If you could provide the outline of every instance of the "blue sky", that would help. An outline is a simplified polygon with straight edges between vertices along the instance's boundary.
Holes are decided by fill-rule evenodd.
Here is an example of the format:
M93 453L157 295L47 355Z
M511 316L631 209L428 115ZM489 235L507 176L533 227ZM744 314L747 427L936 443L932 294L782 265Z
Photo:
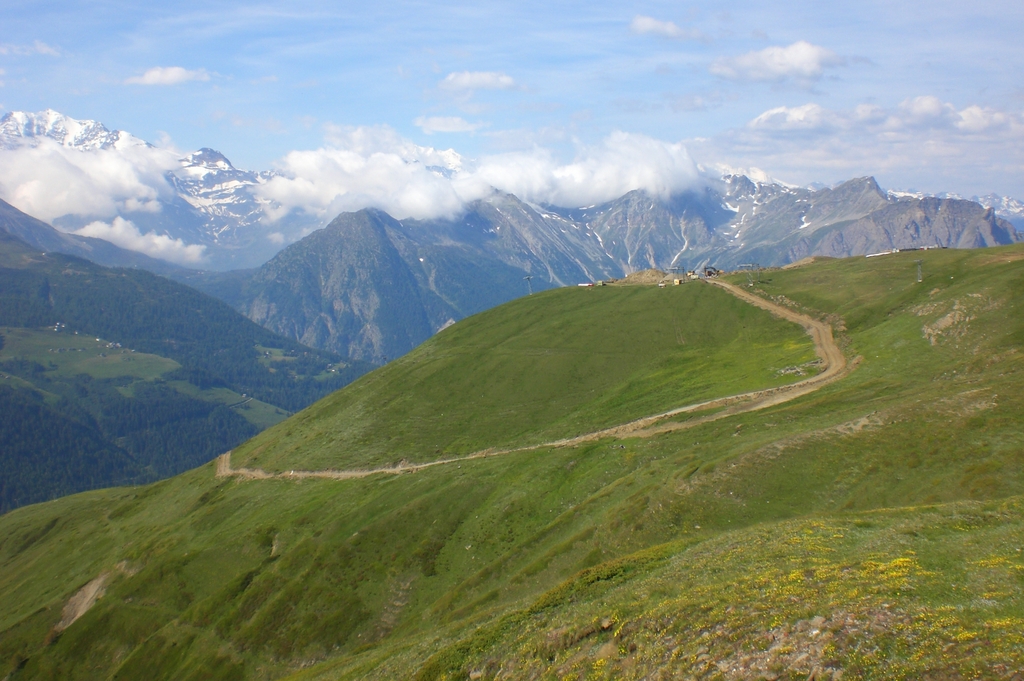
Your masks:
M403 140L475 158L537 150L568 163L620 131L684 146L698 163L760 168L778 178L796 183L831 182L871 173L889 188L1024 195L1024 2L823 3L539 2L392 2L379 9L367 3L9 2L0 29L1 111L55 109L78 119L93 119L156 143L186 151L204 146L220 149L239 167L262 169L280 165L289 152L329 147L339 131L385 125Z

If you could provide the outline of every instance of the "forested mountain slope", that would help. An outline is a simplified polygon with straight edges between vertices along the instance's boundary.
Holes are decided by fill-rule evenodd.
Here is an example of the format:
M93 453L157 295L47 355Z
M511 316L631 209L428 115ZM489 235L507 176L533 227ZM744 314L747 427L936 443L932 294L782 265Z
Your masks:
M0 412L0 431L3 435L3 472L0 476L0 510L96 486L148 481L173 474L202 463L357 377L366 368L275 335L245 318L224 303L189 288L141 270L108 269L71 256L38 252L8 234L0 234L0 334L5 338L0 353L0 397L7 408Z

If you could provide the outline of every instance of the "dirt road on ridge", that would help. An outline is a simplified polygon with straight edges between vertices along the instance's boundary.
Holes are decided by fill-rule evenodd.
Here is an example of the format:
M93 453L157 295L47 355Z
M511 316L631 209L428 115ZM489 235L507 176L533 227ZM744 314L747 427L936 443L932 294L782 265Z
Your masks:
M857 363L849 364L834 339L830 325L769 301L724 281L709 279L707 283L721 288L744 301L801 326L812 338L816 351L825 369L816 375L785 386L724 397L673 409L616 426L569 438L517 448L484 450L465 456L420 463L408 463L373 469L347 470L293 471L274 473L248 468L231 468L231 451L217 457L216 477L238 477L244 479L297 479L316 478L341 480L362 478L379 474L402 474L432 467L552 447L567 447L606 438L648 437L662 433L685 429L738 414L751 412L784 403L815 391L847 374ZM720 411L707 416L680 422L660 423L674 416L725 407Z

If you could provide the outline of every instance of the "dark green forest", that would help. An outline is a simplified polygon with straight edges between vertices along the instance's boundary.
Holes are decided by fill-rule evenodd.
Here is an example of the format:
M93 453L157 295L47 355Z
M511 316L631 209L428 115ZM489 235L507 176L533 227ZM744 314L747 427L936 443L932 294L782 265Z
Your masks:
M75 257L39 253L4 238L0 246L0 326L35 329L59 327L65 333L96 337L135 351L174 360L181 366L151 381L130 377L102 378L86 374L66 375L39 362L13 356L0 363L0 511L100 486L151 482L200 465L258 433L259 428L227 405L178 391L172 383L183 381L202 391L222 387L291 413L344 386L372 367L367 363L346 361L331 353L314 350L258 326L219 300L146 271L105 268Z
M29 269L0 268L0 326L35 328L64 323L68 329L122 343L125 347L174 359L182 365L174 379L186 380L202 388L228 387L289 411L296 411L350 382L372 367L362 362L347 362L327 378L320 376L331 364L342 365L342 358L331 353L314 350L260 327L226 304L207 295L145 271L104 268L70 256L48 254ZM261 363L257 346L280 349L291 359L287 371L272 371Z

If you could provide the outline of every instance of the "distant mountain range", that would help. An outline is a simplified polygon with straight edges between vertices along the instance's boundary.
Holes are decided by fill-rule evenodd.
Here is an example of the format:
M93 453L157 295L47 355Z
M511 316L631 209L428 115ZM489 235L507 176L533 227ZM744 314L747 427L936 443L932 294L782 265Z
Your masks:
M379 363L405 353L447 324L535 289L619 277L642 269L697 269L707 264L727 269L741 264L782 265L813 255L842 257L894 249L935 246L969 248L1015 243L1021 239L1012 221L1024 219L1024 204L995 194L976 201L882 190L873 177L856 178L831 188L804 188L738 174L707 178L704 186L661 201L638 189L605 204L578 208L533 205L502 191L468 204L457 219L399 220L375 208L340 215L320 230L309 216L293 215L290 229L267 219L268 204L257 199L253 189L274 175L238 170L219 152L203 149L178 160L166 176L175 193L156 210L128 214L138 227L207 246L212 270L224 270L233 263L260 267L247 270L192 272L64 234L39 226L18 236L39 248L69 253L103 262L151 269L215 295L269 329L312 346ZM0 119L0 148L11 149L47 138L85 153L146 145L142 140L89 121L76 121L49 111L38 114L10 113ZM281 229L300 239L278 252L267 235ZM90 216L64 216L54 222L64 230L85 223Z
M602 224L610 228L616 218L607 213L623 204L631 194L603 206L586 208L530 206L539 215L549 242L569 242L570 258L587 267L606 259L619 260L618 271L629 271L631 259L648 251L642 237L652 227L665 228L669 213L673 218L702 219L716 234L704 235L699 230L683 239L651 234L655 246L707 246L706 255L725 263L729 253L755 248L754 241L778 242L785 233L807 234L806 229L834 224L843 209L860 217L867 213L853 206L840 207L830 216L821 207L840 203L849 190L835 194L839 187L814 190L786 185L765 177L721 176L709 171L704 192L692 192L663 205L640 196L630 208L629 220L638 219L647 227L638 230L628 228L628 244L621 241L606 248ZM278 207L254 191L275 177L275 171L237 170L221 152L204 148L177 158L169 151L164 174L167 190L156 197L154 206L121 206L120 216L131 221L144 233L155 233L206 247L205 267L216 271L262 266L285 245L330 222L299 210L278 218ZM101 152L128 154L138 148L156 149L128 132L108 129L98 121L77 120L51 110L34 113L12 111L0 118L0 152L50 142L87 154ZM1015 199L991 194L969 200L994 209L997 216L1024 228L1024 204ZM53 224L64 232L76 230L101 216L71 213L55 218ZM869 197L876 209L888 201L930 198L921 193L873 191L879 197ZM563 236L567 218L581 238ZM962 199L960 195L944 194L933 198ZM433 171L450 176L450 169L437 167ZM275 210L275 220L268 219L269 210ZM773 222L768 232L758 228ZM750 238L735 238L741 232Z
M156 198L159 211L142 208L120 210L120 217L131 220L143 233L153 232L206 247L208 265L215 269L228 269L260 265L281 248L282 242L278 236L283 230L290 233L315 228L319 220L301 215L287 217L272 226L263 219L266 207L254 196L253 188L274 176L273 171L255 172L236 169L220 152L204 148L177 159L169 158L168 168L164 173L168 192ZM100 122L74 119L51 110L36 113L10 112L0 118L0 150L11 150L26 146L36 146L47 140L84 153L107 152L128 153L134 147L153 147L148 143L124 131L110 131ZM101 216L86 214L70 214L54 219L54 225L64 231L76 230Z
M605 205L575 210L533 207L506 193L470 204L461 220L400 221L374 208L340 215L328 226L291 245L254 272L171 275L226 300L255 321L283 335L354 358L378 362L401 355L453 321L537 289L619 277L641 269L696 269L708 263L728 269L746 262L775 267L812 255L840 257L898 249L940 246L970 248L1013 243L1021 239L1012 224L978 203L956 199L893 197L882 191L871 177L819 191L755 183L740 175L723 182L722 191L692 192L663 203L638 190Z

